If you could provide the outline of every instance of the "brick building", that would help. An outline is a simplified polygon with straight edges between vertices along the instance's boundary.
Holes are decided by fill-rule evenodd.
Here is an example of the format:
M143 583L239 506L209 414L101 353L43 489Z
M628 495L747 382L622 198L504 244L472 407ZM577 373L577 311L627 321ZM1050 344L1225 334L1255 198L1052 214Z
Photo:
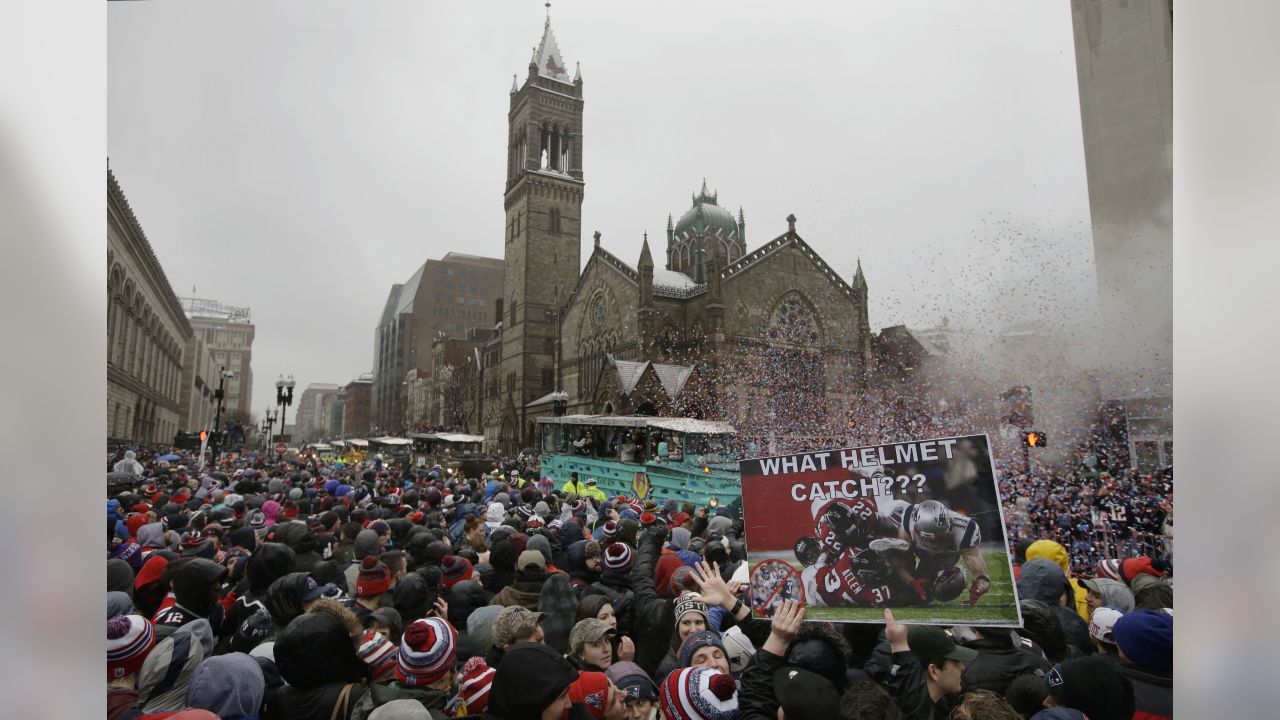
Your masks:
M107 438L134 443L168 444L181 429L190 400L183 379L184 354L194 332L138 220L112 172L107 170L107 329Z
M370 433L373 373L365 373L346 385L340 391L343 401L341 434L342 438L364 438Z
M297 423L300 430L300 439L306 441L316 441L328 436L330 403L334 401L340 389L337 384L327 383L311 383L302 391L297 404Z

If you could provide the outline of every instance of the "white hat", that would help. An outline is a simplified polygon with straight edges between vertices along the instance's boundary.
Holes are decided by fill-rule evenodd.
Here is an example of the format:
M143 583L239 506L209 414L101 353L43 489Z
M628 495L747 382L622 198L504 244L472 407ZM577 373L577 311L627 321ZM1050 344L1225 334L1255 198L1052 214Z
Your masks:
M756 652L752 643L743 633L739 625L735 625L723 635L722 640L731 671L737 673L744 671Z
M1114 625L1124 614L1121 610L1108 606L1096 608L1092 613L1089 625L1089 633L1094 639L1104 642L1116 644L1111 632Z

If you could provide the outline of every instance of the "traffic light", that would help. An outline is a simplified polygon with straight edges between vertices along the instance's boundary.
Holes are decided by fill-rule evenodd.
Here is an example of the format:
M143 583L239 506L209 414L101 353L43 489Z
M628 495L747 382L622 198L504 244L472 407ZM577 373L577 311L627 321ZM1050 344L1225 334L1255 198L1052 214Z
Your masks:
M1045 447L1047 444L1047 439L1043 433L1037 431L1023 432L1023 443L1028 447Z

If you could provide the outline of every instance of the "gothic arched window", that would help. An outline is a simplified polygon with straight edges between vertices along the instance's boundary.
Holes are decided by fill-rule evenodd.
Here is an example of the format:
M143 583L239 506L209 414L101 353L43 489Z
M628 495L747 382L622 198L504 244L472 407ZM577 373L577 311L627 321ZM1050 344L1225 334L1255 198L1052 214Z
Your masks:
M819 328L815 314L806 301L795 291L783 297L774 308L765 335L772 341L792 346L813 347L820 345L821 340Z

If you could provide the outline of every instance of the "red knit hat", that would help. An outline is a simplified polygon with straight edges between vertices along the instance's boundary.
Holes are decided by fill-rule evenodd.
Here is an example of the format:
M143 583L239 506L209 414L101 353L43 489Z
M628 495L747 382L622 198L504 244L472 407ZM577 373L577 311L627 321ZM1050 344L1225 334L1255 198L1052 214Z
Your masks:
M391 578L391 573L389 569L378 557L371 555L363 559L357 576L356 597L373 597L387 592L390 586Z
M441 561L441 567L442 575L441 584L448 588L452 588L456 583L471 579L473 571L472 565L467 558L454 555L446 555Z
M134 585L137 590L154 582L159 581L169 561L165 556L152 554L146 561L136 575Z
M676 669L664 679L660 687L660 700L663 716L669 720L730 720L738 715L737 684L733 677L717 669L702 667Z
M437 681L452 671L456 656L457 634L452 625L441 618L431 617L415 621L407 627L402 635L397 661L396 676L401 683L415 686L428 685Z
M138 672L149 652L154 648L156 641L153 624L145 618L137 615L123 615L107 619L107 674L108 680L124 678L131 674Z
M480 715L485 713L489 696L496 670L486 664L484 658L480 656L476 656L469 659L459 672L458 677L458 696L463 701L466 715Z
M583 705L595 720L603 720L609 701L609 681L604 672L580 672L578 679L568 686L568 695L571 701Z

